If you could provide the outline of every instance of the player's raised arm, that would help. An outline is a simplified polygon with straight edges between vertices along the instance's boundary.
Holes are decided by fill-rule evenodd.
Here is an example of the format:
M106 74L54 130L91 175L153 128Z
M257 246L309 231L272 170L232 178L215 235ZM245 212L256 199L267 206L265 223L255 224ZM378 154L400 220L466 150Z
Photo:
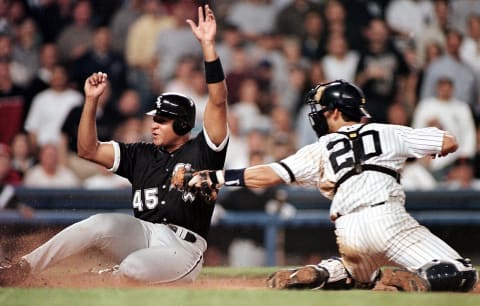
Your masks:
M218 145L224 141L227 134L227 89L223 69L215 48L215 39L217 28L214 13L208 5L205 5L204 8L198 6L198 24L188 18L187 22L191 28L193 33L200 42L204 56L206 80L208 87L209 99L205 109L204 118L204 127L210 139L214 144Z
M106 143L100 143L98 140L96 124L96 113L98 101L105 90L108 80L107 74L100 72L93 74L87 78L84 85L85 101L79 125L77 145L78 149L78 155L83 158L97 163L109 168L113 167L114 157L114 152L113 145Z

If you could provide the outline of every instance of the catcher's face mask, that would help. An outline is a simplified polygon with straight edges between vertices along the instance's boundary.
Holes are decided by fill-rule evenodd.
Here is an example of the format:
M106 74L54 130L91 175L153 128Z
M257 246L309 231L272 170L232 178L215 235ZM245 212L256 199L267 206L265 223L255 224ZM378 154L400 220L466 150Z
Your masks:
M325 84L320 84L314 88L308 93L307 98L307 104L310 105L311 112L308 114L310 123L313 129L319 138L324 135L328 133L329 128L328 123L324 115L330 108L320 103L322 94L325 88Z

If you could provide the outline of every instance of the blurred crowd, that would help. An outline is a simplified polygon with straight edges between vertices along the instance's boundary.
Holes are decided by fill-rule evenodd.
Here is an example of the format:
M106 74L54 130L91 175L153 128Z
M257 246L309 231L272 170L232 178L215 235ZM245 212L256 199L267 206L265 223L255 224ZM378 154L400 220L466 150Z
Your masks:
M208 1L215 11L219 30L217 47L225 71L229 94L229 124L231 136L225 167L237 168L281 159L317 139L308 121L304 96L315 84L343 78L358 84L366 94L368 108L374 122L385 122L416 127L436 126L454 133L460 145L458 151L445 158L409 160L402 181L407 189L480 189L480 0L226 0ZM197 103L197 119L194 134L200 130L207 93L200 47L185 20L196 18L198 4L206 1L178 0L0 0L0 163L0 185L20 185L42 188L129 188L127 181L76 156L76 136L82 108L84 79L93 72L101 71L109 74L110 86L102 99L97 118L99 139L126 142L150 141L150 117L143 115L161 92L174 91L190 95Z

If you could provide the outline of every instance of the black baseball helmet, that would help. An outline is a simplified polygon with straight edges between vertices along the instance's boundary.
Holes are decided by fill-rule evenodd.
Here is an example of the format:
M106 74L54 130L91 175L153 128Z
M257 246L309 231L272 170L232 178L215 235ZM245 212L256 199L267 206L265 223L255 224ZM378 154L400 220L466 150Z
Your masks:
M362 117L370 118L371 116L365 108L366 99L362 90L356 86L344 80L336 80L334 81L320 84L310 90L306 98L306 102L311 108L309 115L310 122L313 128L319 137L327 133L328 131L328 127L323 113L330 110L338 109L351 120L360 122Z
M184 95L177 93L168 92L157 97L155 104L155 108L147 113L147 115L156 116L160 116L173 119L173 129L176 134L181 135L185 135L194 127L196 112L195 104L192 99Z

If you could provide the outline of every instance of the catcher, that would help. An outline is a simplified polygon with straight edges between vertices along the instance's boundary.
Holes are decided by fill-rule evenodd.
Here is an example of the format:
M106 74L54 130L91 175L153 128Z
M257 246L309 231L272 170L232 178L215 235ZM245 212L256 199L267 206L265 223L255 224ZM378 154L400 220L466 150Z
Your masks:
M267 187L283 183L317 187L323 195L331 199L330 217L335 224L338 247L341 256L324 260L317 264L275 272L268 278L268 285L272 288L346 289L379 287L409 291L469 291L475 286L478 276L469 259L463 258L452 248L411 217L404 208L405 194L401 184L399 173L407 158L434 155L443 156L457 150L456 138L447 132L432 127L419 129L396 125L371 123L361 123L363 118L370 116L365 108L365 97L359 87L341 80L315 86L307 96L307 102L311 108L309 116L312 127L318 136L318 141L302 148L294 154L278 162L235 170L206 170L184 175L184 182L181 178L175 187L205 194L216 194L216 190L223 186ZM399 268L379 270L384 265L395 266Z

